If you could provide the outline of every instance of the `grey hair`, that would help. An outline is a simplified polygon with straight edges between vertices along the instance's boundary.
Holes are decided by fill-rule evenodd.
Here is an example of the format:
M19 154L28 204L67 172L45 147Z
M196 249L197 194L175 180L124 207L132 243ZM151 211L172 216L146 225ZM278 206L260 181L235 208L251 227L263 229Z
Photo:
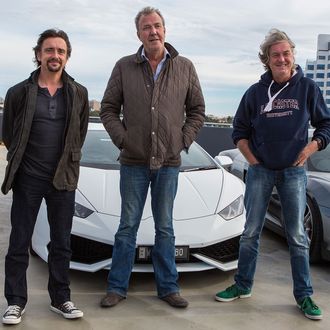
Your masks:
M270 59L269 54L270 47L275 44L280 42L284 42L284 41L288 42L291 48L293 54L295 54L295 46L294 42L290 39L286 33L275 28L274 28L269 31L264 40L260 46L260 51L258 54L259 58L264 66L265 70L270 70L269 63Z
M135 23L137 31L139 30L139 21L142 15L143 16L150 15L150 14L155 13L160 16L160 17L162 21L163 26L165 27L165 22L164 18L159 9L152 7L148 6L139 11L135 18Z

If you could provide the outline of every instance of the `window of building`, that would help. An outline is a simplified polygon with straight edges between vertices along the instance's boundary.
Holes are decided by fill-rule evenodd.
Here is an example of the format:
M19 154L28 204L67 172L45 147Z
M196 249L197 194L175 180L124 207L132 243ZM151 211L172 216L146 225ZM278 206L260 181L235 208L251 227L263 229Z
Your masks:
M307 65L307 70L314 70L314 65Z
M324 87L324 82L316 82L316 84L320 87Z
M326 90L326 95L330 95L330 90Z
M325 60L326 58L327 57L323 55L319 55L318 58L320 60Z
M330 55L328 55L328 60L330 60Z
M330 104L330 99L326 99L326 103L329 104Z
M327 81L326 84L327 87L330 87L330 81Z
M317 70L325 70L325 64L317 64Z
M330 78L330 72L327 73L327 78Z
M306 77L312 79L314 78L314 74L312 73L308 73L307 72Z
M316 78L324 78L325 77L324 73L316 73ZM330 77L330 73L328 73L328 77Z

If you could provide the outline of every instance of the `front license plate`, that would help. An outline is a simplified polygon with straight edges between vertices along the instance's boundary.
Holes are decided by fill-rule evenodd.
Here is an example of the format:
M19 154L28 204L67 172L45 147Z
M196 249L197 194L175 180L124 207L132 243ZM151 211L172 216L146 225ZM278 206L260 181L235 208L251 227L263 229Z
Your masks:
M138 246L137 253L137 260L140 261L150 261L151 259L151 254L152 246ZM175 260L180 261L188 261L189 259L189 246L176 246L175 249Z

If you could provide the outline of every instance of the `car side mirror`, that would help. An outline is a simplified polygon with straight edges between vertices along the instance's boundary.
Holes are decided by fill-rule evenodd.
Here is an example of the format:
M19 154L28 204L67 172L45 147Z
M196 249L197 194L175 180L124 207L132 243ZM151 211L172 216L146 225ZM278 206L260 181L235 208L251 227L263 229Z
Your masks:
M214 158L217 163L227 170L230 171L230 168L233 163L232 159L228 156L223 156L219 155L221 156L217 156Z

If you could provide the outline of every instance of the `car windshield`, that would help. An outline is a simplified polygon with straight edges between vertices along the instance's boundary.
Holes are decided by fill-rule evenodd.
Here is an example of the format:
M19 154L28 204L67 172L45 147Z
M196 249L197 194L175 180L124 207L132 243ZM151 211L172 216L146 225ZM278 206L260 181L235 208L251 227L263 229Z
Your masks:
M330 145L328 145L324 150L316 152L313 154L311 156L308 160L308 170L312 171L321 172L330 172Z
M105 169L119 169L120 164L118 160L119 154L118 148L113 144L111 139L105 130L88 130L86 138L82 150L82 158L80 164L81 166ZM213 160L197 143L193 143L189 149L189 154L184 151L181 152L182 164L180 170L183 171L192 171L196 170L217 168L216 164Z

